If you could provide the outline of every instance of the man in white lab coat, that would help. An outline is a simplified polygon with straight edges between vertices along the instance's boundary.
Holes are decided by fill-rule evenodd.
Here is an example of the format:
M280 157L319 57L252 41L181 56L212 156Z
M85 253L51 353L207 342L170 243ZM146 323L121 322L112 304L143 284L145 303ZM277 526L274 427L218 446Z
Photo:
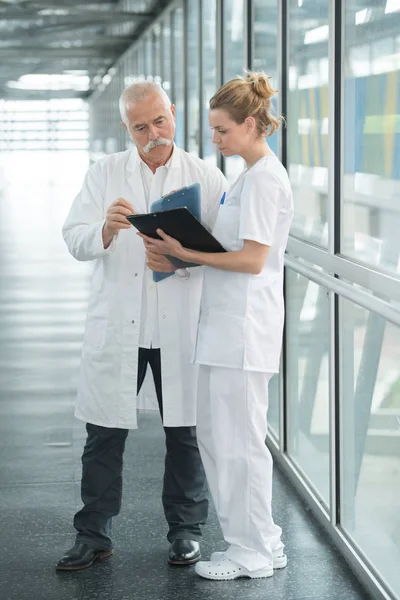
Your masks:
M197 367L191 363L197 328L202 280L202 267L179 271L163 256L147 252L143 242L126 218L130 213L147 213L152 202L175 189L198 182L201 187L202 222L211 228L215 222L220 200L227 186L225 178L217 168L177 148L173 142L175 130L175 108L162 88L152 82L139 82L127 87L121 95L120 106L122 122L137 148L107 156L91 166L81 190L73 204L63 229L64 238L70 252L77 260L95 261L82 354L76 416L86 422L87 439L82 458L83 465L81 491L84 507L75 514L76 543L57 564L57 570L76 570L85 568L112 553L111 518L119 513L121 503L123 452L128 431L137 427L136 413L137 397L150 363L166 438L165 474L162 498L165 515L169 528L167 537L171 544L168 559L171 564L185 565L195 563L200 557L201 524L206 521L208 509L205 477L197 445L195 430ZM174 274L155 284L152 269Z

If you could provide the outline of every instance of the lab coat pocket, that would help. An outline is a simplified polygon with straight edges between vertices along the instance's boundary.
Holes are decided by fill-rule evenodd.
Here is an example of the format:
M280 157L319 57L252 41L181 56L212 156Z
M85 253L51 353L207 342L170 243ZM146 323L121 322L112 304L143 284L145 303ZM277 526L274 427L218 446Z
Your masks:
M232 368L242 368L243 364L245 340L244 329L244 321L243 317L218 311L211 311L203 310L201 314L198 332L195 362L199 364L211 365Z
M95 354L100 352L104 349L106 333L107 323L106 318L94 317L93 318L89 318L86 324L83 346L83 354Z

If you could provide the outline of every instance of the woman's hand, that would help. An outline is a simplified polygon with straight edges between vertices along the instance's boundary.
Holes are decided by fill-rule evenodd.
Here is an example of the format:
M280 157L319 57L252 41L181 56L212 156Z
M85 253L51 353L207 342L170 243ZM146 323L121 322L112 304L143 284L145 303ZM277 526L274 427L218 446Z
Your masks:
M185 255L187 251L180 243L179 241L166 234L159 228L156 233L163 239L160 240L154 239L140 233L137 233L145 242L146 251L157 254L168 255L181 259L185 259Z

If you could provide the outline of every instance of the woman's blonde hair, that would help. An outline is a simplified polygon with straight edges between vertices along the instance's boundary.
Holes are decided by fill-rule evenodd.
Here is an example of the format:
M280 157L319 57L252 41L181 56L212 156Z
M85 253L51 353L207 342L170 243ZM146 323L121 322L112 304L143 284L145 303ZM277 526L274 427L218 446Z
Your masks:
M270 77L263 72L246 72L247 78L238 77L229 81L222 86L211 99L209 104L211 109L222 109L229 113L231 119L241 125L247 117L254 117L258 132L260 137L271 136L280 126L282 119L273 114L271 99L276 93L270 83Z

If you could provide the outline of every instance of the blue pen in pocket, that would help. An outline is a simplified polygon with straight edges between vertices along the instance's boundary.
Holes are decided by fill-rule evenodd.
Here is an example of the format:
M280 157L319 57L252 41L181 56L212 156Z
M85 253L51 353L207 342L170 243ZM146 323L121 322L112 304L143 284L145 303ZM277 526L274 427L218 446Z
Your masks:
M220 203L222 205L223 205L225 200L226 194L226 192L224 192L221 198Z

